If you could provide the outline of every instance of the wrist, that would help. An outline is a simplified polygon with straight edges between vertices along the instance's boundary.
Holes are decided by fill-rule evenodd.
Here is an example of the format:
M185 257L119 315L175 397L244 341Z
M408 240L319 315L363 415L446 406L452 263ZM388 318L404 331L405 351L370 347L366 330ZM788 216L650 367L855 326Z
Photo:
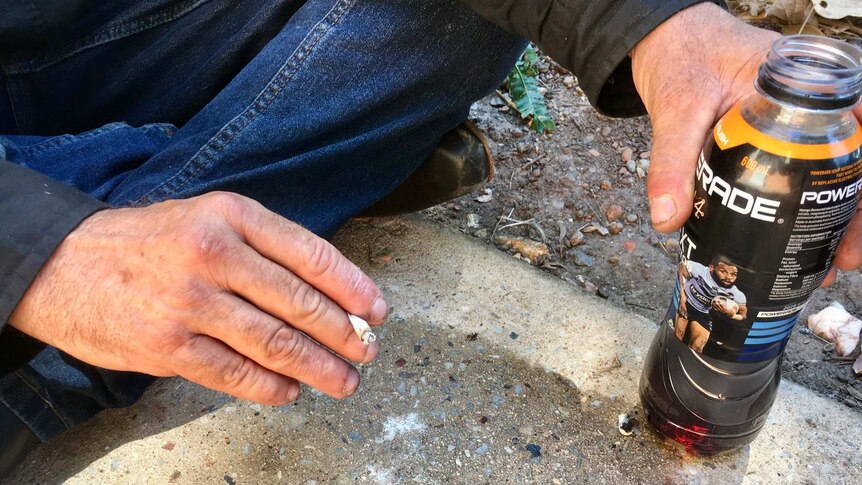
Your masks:
M680 11L663 22L633 47L628 55L635 61L656 47L665 52L669 41L680 47L700 37L704 32L713 31L729 20L734 20L733 16L719 6L717 0L707 0L690 6Z

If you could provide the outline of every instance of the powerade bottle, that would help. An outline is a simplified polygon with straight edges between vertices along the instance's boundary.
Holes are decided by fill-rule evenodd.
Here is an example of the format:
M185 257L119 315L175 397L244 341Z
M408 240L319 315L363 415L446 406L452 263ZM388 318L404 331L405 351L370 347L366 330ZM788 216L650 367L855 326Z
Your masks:
M801 311L827 274L838 245L859 204L862 193L862 131L851 111L862 95L862 51L848 43L816 36L788 36L775 41L755 82L757 93L736 105L717 123L697 165L693 211L680 234L680 259L676 287L671 304L647 355L639 390L648 421L661 434L683 444L690 453L707 455L737 449L753 441L765 422L778 390L783 352Z

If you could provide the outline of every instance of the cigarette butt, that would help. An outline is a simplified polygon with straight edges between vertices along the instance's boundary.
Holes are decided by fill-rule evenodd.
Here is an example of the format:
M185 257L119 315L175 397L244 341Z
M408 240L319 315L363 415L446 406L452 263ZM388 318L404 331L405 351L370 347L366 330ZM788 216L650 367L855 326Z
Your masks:
M366 345L370 344L376 341L377 339L376 335L371 330L371 328L365 320L355 315L348 313L348 317L357 334Z

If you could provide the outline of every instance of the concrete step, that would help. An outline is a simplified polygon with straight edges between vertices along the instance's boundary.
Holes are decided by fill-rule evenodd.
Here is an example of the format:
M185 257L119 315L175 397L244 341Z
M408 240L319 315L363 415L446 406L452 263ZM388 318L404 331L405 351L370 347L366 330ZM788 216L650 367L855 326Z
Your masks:
M862 421L858 413L785 381L767 424L754 444L739 452L712 458L693 458L657 438L643 423L636 388L645 353L657 325L461 234L416 216L354 223L339 234L335 243L377 281L393 306L388 324L377 332L384 345L376 363L362 367L363 384L355 397L339 402L306 389L299 402L276 409L238 401L178 379L161 380L132 408L105 412L91 422L36 450L9 482L134 483L538 483L858 483ZM617 417L626 412L640 421L631 437L617 432Z

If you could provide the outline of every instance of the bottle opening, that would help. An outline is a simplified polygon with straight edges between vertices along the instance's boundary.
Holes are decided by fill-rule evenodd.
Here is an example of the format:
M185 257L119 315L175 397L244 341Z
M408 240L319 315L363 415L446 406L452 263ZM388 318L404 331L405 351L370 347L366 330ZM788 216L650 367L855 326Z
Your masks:
M807 35L786 36L775 41L765 63L761 66L756 86L761 92L774 98L800 107L829 110L850 108L862 98L862 50L848 43L824 37Z

